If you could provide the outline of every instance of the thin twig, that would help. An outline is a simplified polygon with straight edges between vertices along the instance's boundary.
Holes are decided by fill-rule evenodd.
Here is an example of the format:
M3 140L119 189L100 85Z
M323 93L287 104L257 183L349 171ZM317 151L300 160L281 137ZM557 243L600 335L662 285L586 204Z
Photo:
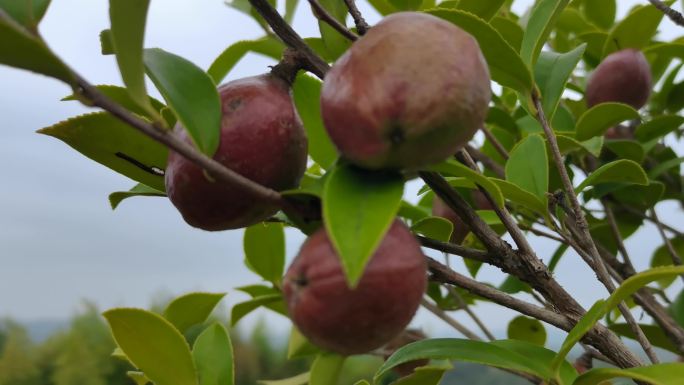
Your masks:
M508 160L509 156L508 152L498 140L492 133L485 125L482 125L481 130L484 134L487 139L493 146L498 153L506 160Z
M491 263L492 258L491 254L485 251L469 248L453 243L444 242L418 235L416 235L422 246L447 253L485 263Z
M495 173L499 178L504 179L505 177L505 172L504 168L479 150L468 144L464 148L465 150L472 158L481 163L488 169Z
M665 234L664 229L659 219L655 208L651 208L651 215L653 218L660 235L663 240L670 255L672 259L674 265L681 266L682 264L682 258L674 247L669 237ZM684 273L679 276L684 280Z
M359 35L363 35L371 28L366 22L361 13L357 7L354 0L344 0L346 4L350 14L354 20L356 27L357 31Z
M662 12L667 16L676 24L680 26L684 26L684 16L680 13L659 0L648 0L652 5Z
M668 231L674 235L678 237L684 237L684 233L673 227L659 220L657 220L651 216L631 207L623 206L621 208L641 218L649 221L657 225L662 226L663 229Z
M314 16L318 19L324 22L329 25L343 36L348 39L352 41L356 41L358 39L358 35L350 31L346 26L341 23L335 18L316 0L308 0L313 10Z
M302 55L305 69L313 73L321 79L323 79L330 66L307 45L304 41L281 16L273 6L266 0L249 0L250 3L271 27L278 37L288 46L296 50Z
M537 113L537 118L542 126L550 148L556 167L559 172L566 195L570 201L575 222L574 224L578 230L578 239L580 246L590 254L594 262L594 270L598 277L611 295L615 290L615 286L612 281L607 269L589 232L589 226L570 179L564 164L562 156L555 136L544 113L541 101L536 93L532 93L532 97ZM652 346L626 306L623 301L618 307L627 322L635 334L643 349L654 364L659 362Z
M422 299L421 304L423 307L432 313L469 339L474 340L481 341L481 338L462 324L449 315L443 310L436 305L425 299Z
M470 317L474 321L489 340L492 341L496 339L495 337L478 316L474 312L460 293L457 292L453 286L447 286L447 289L452 296L456 299L459 305Z

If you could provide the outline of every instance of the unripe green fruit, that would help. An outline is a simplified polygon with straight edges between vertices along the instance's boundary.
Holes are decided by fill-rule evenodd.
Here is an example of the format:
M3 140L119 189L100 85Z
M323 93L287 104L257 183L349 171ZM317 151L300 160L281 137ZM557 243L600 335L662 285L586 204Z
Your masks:
M283 284L284 293L290 317L298 330L314 344L326 350L345 355L361 354L383 346L402 332L413 317L419 305L427 285L427 270L426 261L418 242L403 222L396 220L371 258L357 286L353 289L349 288L338 256L325 230L321 229L307 239L286 273Z
M650 66L642 52L634 49L625 49L608 55L595 70L589 79L586 90L586 99L589 107L606 102L618 102L630 105L638 110L645 105L650 95L652 87L651 71Z
M321 111L325 126L332 140L343 156L359 166L372 169L399 168L415 168L444 160L468 142L483 124L491 97L489 72L485 60L475 39L463 30L446 21L424 13L403 12L393 14L385 18L362 37L338 60L326 76L321 95Z
M289 85L281 79L271 74L266 74L233 81L219 87L222 109L220 144L213 158L228 168L257 183L275 190L283 190L297 187L306 167L307 153L307 138L291 97ZM166 171L165 180L168 197L180 212L187 223L198 228L213 231L246 227L264 220L277 212L278 208L246 192L240 188L223 182L211 180L201 168L175 152L170 152ZM177 125L175 130L185 141L190 142L190 138L181 126Z

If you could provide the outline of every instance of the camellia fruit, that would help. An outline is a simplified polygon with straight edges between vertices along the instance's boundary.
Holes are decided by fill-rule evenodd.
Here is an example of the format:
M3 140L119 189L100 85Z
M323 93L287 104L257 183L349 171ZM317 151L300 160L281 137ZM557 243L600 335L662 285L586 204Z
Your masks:
M599 65L588 80L586 91L586 99L589 107L606 102L617 102L627 104L638 110L645 105L650 95L652 86L651 70L649 64L642 52L634 49L625 49L608 55Z
M321 111L325 126L332 140L343 156L359 166L371 169L384 169L415 168L444 160L468 142L484 122L491 96L489 71L477 41L465 31L446 21L424 13L402 12L386 17L363 36L336 62L325 77L321 97Z
M353 289L349 287L338 256L325 229L320 229L307 239L285 275L283 289L290 317L298 330L314 344L326 350L345 355L365 353L385 345L402 332L413 317L426 290L427 278L426 261L418 242L403 222L395 220L376 251L371 257L357 286Z
M307 155L307 137L291 97L289 84L277 76L270 74L235 80L219 87L222 110L220 144L213 158L228 168L257 183L278 191L297 187L306 167ZM259 222L276 213L278 208L235 186L214 180L201 168L177 153L170 151L165 177L167 195L189 225L206 230L213 231L245 227ZM177 125L175 130L187 143L191 140L182 126Z
M435 195L433 202L432 209L432 215L449 220L453 224L453 229L450 242L458 244L462 243L470 231L469 227L464 223L461 219L442 199ZM475 209L480 210L493 210L493 206L481 191L473 189L470 195L474 204Z

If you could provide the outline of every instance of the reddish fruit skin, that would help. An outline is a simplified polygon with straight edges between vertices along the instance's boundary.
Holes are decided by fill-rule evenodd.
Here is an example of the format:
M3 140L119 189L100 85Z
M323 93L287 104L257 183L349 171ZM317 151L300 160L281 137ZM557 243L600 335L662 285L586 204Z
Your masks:
M277 190L283 190L297 187L306 167L307 153L307 138L300 119L293 104L288 84L273 75L267 74L233 81L219 87L222 109L221 134L219 147L213 158L221 164L261 185ZM277 212L277 208L264 202L236 187L225 183L210 181L202 169L175 152L170 152L165 177L166 188L169 199L181 213L186 222L192 226L206 230L215 231L245 227L260 222ZM175 130L186 143L192 141L183 128L178 124Z
M428 14L407 12L393 14L385 18L362 37L340 58L326 75L321 96L321 111L325 126L333 142L345 157L359 166L372 169L413 168L441 161L451 156L468 141L483 124L491 97L489 72L477 42L472 36L450 23Z
M645 105L651 93L652 83L650 66L642 52L634 49L625 49L608 55L597 67L587 83L586 96L587 103L589 107L606 102L618 102L630 105L638 110Z
M426 261L418 242L402 221L395 220L376 252L372 256L356 288L349 289L338 257L325 230L321 229L307 239L285 275L283 287L290 317L299 330L314 344L326 350L345 355L360 354L381 347L402 332L415 314L427 286Z
M432 209L432 215L444 218L450 221L453 225L453 230L450 242L453 243L460 244L463 242L470 230L469 228L461 219L443 200L436 196L434 197ZM493 206L483 193L478 190L472 190L471 195L475 208L479 210L493 210Z

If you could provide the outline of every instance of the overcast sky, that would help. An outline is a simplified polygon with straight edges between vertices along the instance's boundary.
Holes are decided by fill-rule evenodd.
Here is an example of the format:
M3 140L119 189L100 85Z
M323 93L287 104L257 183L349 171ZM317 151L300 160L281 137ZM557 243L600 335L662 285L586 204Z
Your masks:
M126 190L135 183L84 157L56 139L35 134L35 130L88 110L74 102L59 102L71 90L52 79L0 66L0 234L0 315L25 320L66 318L78 309L83 298L93 300L103 309L118 306L146 307L152 298L161 294L179 294L190 291L228 291L230 304L246 299L231 288L260 281L242 265L242 231L209 233L194 229L185 224L173 206L165 198L140 198L127 200L113 213L106 198L111 191ZM206 69L214 58L234 41L261 37L260 29L247 17L225 6L221 0L187 1L151 1L146 39L146 47L160 47L189 59ZM100 56L98 33L109 26L107 0L54 0L40 28L50 46L74 68L94 84L121 84L113 56ZM576 257L568 254L557 268L559 281L587 307L606 292L596 284L593 274ZM662 243L653 227L647 227L627 243L639 268L646 267L654 247ZM251 54L230 73L229 79L264 73L272 61ZM495 330L504 330L511 313L492 304L476 309ZM294 25L303 36L314 36L318 31L307 7L300 6ZM414 323L432 334L447 334L442 322L422 313ZM670 201L658 207L661 217L673 224L682 224L682 211ZM304 237L296 231L290 231L287 241L289 258L295 254ZM484 267L478 278L498 284L504 276L494 269ZM547 259L553 250L550 242L531 239L541 258ZM680 34L670 21L664 21L663 37L671 38ZM279 330L285 330L287 323L269 315L270 322ZM631 5L648 1L620 0L621 14ZM379 17L361 3L369 22L375 22ZM517 0L516 9L522 12L530 1ZM415 182L407 193L414 200L416 188ZM247 326L255 320L256 315L241 321Z

